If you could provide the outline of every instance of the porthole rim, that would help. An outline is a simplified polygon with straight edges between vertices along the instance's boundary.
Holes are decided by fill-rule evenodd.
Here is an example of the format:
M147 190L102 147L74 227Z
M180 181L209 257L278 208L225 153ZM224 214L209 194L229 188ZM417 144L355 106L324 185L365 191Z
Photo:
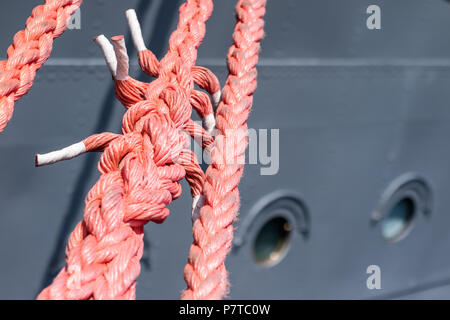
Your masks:
M270 206L275 201L283 199L289 199L298 205L301 212L301 217L299 214L291 213L292 219L292 224L296 231L306 237L310 234L310 220L309 209L300 194L294 191L281 189L262 196L249 210L247 215L243 218L241 223L236 232L233 242L233 246L236 248L240 248L247 242L250 229L254 222L266 208Z

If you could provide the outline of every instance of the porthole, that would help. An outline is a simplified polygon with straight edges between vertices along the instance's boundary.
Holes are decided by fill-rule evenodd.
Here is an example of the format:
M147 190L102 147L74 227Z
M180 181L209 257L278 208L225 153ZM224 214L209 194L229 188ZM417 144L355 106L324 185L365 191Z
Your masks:
M237 230L233 245L235 251L245 248L251 258L250 260L257 265L265 267L272 267L282 262L289 252L296 234L306 239L309 233L309 219L306 207L298 195L292 193L287 191L278 191L263 197L254 205L243 219Z
M383 193L377 208L372 215L372 222L379 227L381 235L384 239L390 242L397 242L407 237L415 225L418 217L430 215L431 211L432 199L431 189L425 179L413 173L409 173L399 177L392 182Z
M291 224L285 217L274 217L263 224L259 231L257 232L253 244L253 255L256 262L261 265L272 265L276 264L283 259L288 247L292 229Z
M415 218L416 210L416 206L414 201L410 197L406 197L399 200L392 208L383 219L381 223L381 231L384 238L390 241L395 241L406 236L412 226L413 220Z

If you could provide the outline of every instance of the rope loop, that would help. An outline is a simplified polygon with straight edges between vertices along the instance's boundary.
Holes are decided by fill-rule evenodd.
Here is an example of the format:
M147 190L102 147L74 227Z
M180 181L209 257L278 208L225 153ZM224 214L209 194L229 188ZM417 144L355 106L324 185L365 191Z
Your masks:
M264 27L265 0L239 0L236 11L237 22L233 36L234 43L229 50L227 60L229 72L223 92L216 76L207 68L196 66L197 50L204 37L206 29L205 23L212 13L212 0L187 0L180 8L180 16L177 28L170 37L168 53L160 61L146 48L135 12L129 9L126 14L142 71L156 78L149 84L138 81L129 76L129 60L123 36L111 37L112 43L102 35L94 39L102 50L113 79L117 98L127 109L123 117L121 134L107 133L96 134L78 143L55 152L36 156L36 166L44 165L73 158L83 153L92 151L103 152L98 167L101 176L87 195L83 221L79 223L70 237L66 252L66 264L52 284L41 292L38 299L133 299L143 251L143 229L148 222L163 223L170 213L167 206L182 193L180 181L185 178L189 184L193 201L192 207L193 239L184 273L187 288L182 294L182 299L222 299L227 293L229 287L225 261L231 247L233 236L233 222L237 217L240 204L238 185L244 170L245 151L248 144L247 120L252 106L257 74L256 67ZM17 36L17 44L27 41L29 48L28 56L17 50L9 63L29 63L39 61L38 42L29 40L36 35L30 30ZM190 149L190 137L198 142L213 161L205 173L201 168L195 155ZM66 14L59 9L46 24L39 20L32 22L48 32L58 30L58 17ZM9 94L8 98L20 92L21 84L16 78L10 78L17 81L9 84L13 89L0 85L0 93ZM3 62L0 66L0 77L17 76L17 72L9 70ZM191 118L193 108L203 121L203 126L195 123ZM44 14L48 8L37 8L35 13ZM73 1L66 0L58 4L74 5ZM56 4L56 0L48 0L47 5ZM4 112L11 112L5 105Z

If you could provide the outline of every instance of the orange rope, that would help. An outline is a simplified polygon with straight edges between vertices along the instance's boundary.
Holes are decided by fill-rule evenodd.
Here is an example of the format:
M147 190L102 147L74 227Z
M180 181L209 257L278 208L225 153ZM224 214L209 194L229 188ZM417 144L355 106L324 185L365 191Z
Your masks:
M265 12L265 0L239 0L237 7L237 23L233 37L234 42L228 54L229 75L222 95L217 77L208 69L196 66L197 49L205 35L205 23L212 11L212 0L187 0L180 8L179 24L170 39L168 52L161 62L145 47L134 11L128 11L127 16L141 67L145 73L158 78L149 84L139 82L128 75L129 61L123 36L112 37L113 46L103 35L95 39L103 51L114 81L116 96L128 110L123 117L122 134L107 133L97 134L64 149L36 157L36 165L40 166L71 158L88 151L103 151L99 165L101 176L87 196L84 217L70 236L66 251L66 264L51 285L39 295L38 299L133 299L143 251L143 226L149 222L162 223L170 213L166 206L180 196L182 190L179 181L184 178L189 182L194 201L193 208L193 242L184 274L188 288L183 292L182 299L220 299L226 295L228 284L224 261L230 249L233 236L233 222L239 210L239 193L237 187L243 171L244 153L248 143L246 122L251 108L256 84L256 66L264 24L262 18ZM189 136L200 142L213 161L205 176L193 152L189 150ZM204 121L204 129L190 118L193 108ZM211 134L216 127L214 110L220 100L217 110L217 133L215 139ZM195 83L209 95L193 88Z
M170 38L168 52L158 65L157 79L150 83L146 89L127 75L128 59L122 37L112 37L116 61L112 58L111 47L102 37L97 40L103 47L116 84L116 94L128 109L123 118L122 134L117 135L110 133L95 135L75 145L50 155L37 156L37 164L41 165L72 157L87 151L104 151L99 164L100 178L87 195L83 221L78 224L69 239L66 251L66 264L50 286L42 291L37 299L135 299L136 280L140 272L140 261L143 251L143 227L148 222L162 223L170 213L166 206L181 195L180 180L186 177L191 187L192 196L201 195L204 175L193 153L189 149L189 135L182 130L192 126L191 113L191 97L195 96L193 68L197 57L197 49L205 35L205 23L212 11L212 0L187 0L180 8L179 25ZM210 101L201 99L197 107L202 110L209 110ZM194 127L193 133L200 131Z
M193 225L193 234L194 240L189 253L188 263L185 268L184 273L187 288L182 295L182 299L221 299L226 295L228 288L227 272L224 263L225 259L231 248L233 236L233 221L237 217L240 203L238 185L243 173L245 153L248 143L246 122L252 106L254 92L257 84L256 80L257 74L256 66L260 47L259 43L264 34L263 29L266 0L239 0L236 9L237 23L233 35L234 43L231 47L228 54L228 67L229 73L216 116L217 132L211 154L212 163L206 173L206 178L203 190L203 207Z
M25 29L18 32L14 37L13 43L8 50L8 60L4 61L0 61L0 132L2 132L12 117L15 102L28 92L31 88L37 71L39 70L49 57L51 53L53 40L61 35L67 29L69 18L81 4L83 0L46 0L46 3L33 9L32 15L27 20Z

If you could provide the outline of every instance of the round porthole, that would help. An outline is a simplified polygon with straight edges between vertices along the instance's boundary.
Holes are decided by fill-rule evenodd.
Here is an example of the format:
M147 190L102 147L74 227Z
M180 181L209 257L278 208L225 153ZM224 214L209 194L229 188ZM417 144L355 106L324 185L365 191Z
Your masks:
M383 219L381 223L381 231L384 238L390 241L395 241L400 239L406 236L409 230L411 229L412 223L416 213L416 206L413 200L407 197L406 197L399 200L387 214Z
M413 173L408 173L394 180L385 190L381 198L377 208L372 215L372 222L376 225L380 225L381 234L383 238L390 242L396 242L401 240L408 236L416 223L417 218L421 216L428 216L431 212L431 190L428 183L424 179Z
M309 221L307 209L303 202L298 195L292 193L287 191L278 191L263 197L254 205L238 227L234 242L233 250L236 251L246 247L245 252L249 252L252 261L260 266L267 267L275 266L285 258L293 244L293 240L296 234L300 234L303 238L307 238L309 231Z
M285 217L274 217L263 224L259 231L257 233L253 243L253 255L256 262L261 265L273 265L282 260L287 250L289 243L292 227L290 222Z

